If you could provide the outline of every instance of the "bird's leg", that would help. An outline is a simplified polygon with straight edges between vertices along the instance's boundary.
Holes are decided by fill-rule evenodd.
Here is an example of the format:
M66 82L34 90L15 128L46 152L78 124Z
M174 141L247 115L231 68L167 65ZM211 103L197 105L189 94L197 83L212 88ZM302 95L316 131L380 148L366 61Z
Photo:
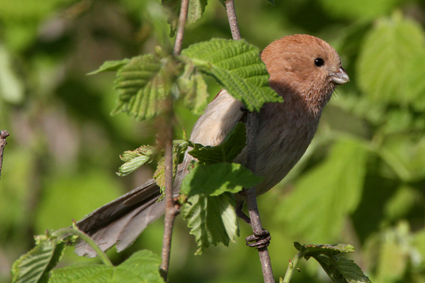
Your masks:
M259 233L255 233L245 238L246 244L246 245L250 247L254 247L258 249L266 248L270 243L271 238L270 233L268 230L264 229ZM237 216L243 220L250 225L251 225L251 221L249 217L242 211L243 207L243 202L241 202L236 205L236 212Z

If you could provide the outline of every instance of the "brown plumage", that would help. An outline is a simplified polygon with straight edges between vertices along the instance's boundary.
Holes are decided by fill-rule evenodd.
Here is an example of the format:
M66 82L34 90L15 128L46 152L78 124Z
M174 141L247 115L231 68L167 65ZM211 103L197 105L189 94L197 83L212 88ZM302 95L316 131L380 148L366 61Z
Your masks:
M270 75L269 85L284 99L284 103L269 103L264 105L258 116L257 156L256 173L265 178L257 187L257 194L262 194L270 189L285 177L302 156L313 138L323 109L331 97L336 85L348 82L348 76L341 66L340 59L336 51L323 40L309 35L291 35L275 41L265 48L261 55ZM164 213L164 202L155 202L159 195L159 189L152 180L147 183L116 200L98 209L78 223L78 227L93 237L104 251L116 243L119 252L132 243L148 224L154 221ZM212 146L220 144L225 137L242 118L241 103L228 94L225 89L210 103L193 128L191 141ZM179 186L187 171L185 167L193 158L187 154L175 182L175 192L178 193ZM77 247L77 254L96 255L86 244L80 243ZM234 161L242 164L246 164L246 147Z

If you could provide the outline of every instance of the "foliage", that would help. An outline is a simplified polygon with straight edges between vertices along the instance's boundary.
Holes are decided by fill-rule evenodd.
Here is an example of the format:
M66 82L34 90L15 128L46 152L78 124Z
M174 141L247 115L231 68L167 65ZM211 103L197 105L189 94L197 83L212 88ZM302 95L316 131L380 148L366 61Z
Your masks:
M353 257L373 282L424 282L425 240L423 194L425 179L424 163L425 101L424 65L425 61L423 1L366 0L346 1L329 0L277 1L272 9L266 1L235 1L242 35L250 44L261 48L285 34L306 33L318 36L330 42L338 51L352 82L339 88L324 112L318 132L306 156L281 185L259 198L259 206L264 226L274 235L270 247L275 275L285 274L285 261L293 255L292 242L348 242L357 247ZM119 61L149 53L156 68L176 67L179 71L167 73L150 72L149 83L160 83L161 75L175 77L175 86L162 88L176 96L177 125L190 129L196 119L188 109L201 113L206 104L206 85L212 98L220 88L207 74L220 76L219 66L208 69L204 62L167 57L170 28L166 21L171 14L164 11L156 0L89 1L27 1L17 3L5 1L0 8L0 130L6 129L11 134L5 149L0 192L0 282L10 282L11 263L33 246L32 235L43 233L44 228L69 226L70 214L77 219L98 206L99 198L112 199L121 193L120 186L130 189L139 185L144 176L152 176L154 161L121 180L110 176L121 165L117 154L155 141L154 123L133 121L125 115L109 116L116 103L116 94L111 91L111 77L107 74L88 77L83 76L107 61L118 60L103 67L109 71L118 71L131 61ZM225 251L220 247L205 250L202 257L190 256L197 248L192 236L186 240L187 227L177 226L173 248L178 251L178 264L172 266L170 277L177 282L254 282L261 280L255 253L247 251L240 238ZM185 34L184 47L215 38L230 38L222 3L193 1L195 19ZM143 248L156 249L160 244L161 225L153 224L131 248L130 253ZM295 273L291 282L322 282L315 266L299 263L302 273ZM127 106L117 110L135 111L133 115L142 118L158 114L157 110L140 115L136 98L123 97ZM120 72L118 90L124 93L127 74ZM129 254L109 254L116 263L124 262ZM64 261L75 263L85 260L66 254ZM153 49L157 42L164 46L163 58ZM134 97L146 87L138 83L136 92L126 92ZM248 235L249 229L242 224L240 235ZM180 93L189 100L179 99Z

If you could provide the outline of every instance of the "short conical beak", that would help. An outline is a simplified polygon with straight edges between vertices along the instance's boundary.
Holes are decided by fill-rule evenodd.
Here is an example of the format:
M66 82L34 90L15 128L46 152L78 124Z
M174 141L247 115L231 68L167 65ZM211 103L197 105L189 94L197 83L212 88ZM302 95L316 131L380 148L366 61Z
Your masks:
M341 85L346 83L349 82L349 78L345 70L341 67L340 67L336 73L332 73L331 76L333 83L337 85Z

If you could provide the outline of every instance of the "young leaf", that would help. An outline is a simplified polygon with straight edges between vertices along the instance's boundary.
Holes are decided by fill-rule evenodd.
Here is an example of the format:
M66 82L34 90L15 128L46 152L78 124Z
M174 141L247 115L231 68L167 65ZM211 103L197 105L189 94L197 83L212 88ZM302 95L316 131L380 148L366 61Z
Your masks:
M178 17L180 9L180 2L182 1L176 0L162 0L162 4L169 12L169 17L167 21L170 25L170 37L173 37L177 28L178 22ZM206 6L208 2L207 0L189 0L188 6L187 19L187 25L195 22L202 17Z
M201 74L197 70L190 67L190 65L186 65L186 69L190 69L183 74L185 75L180 76L177 80L178 87L180 92L184 97L184 103L186 107L192 110L194 114L202 114L207 104L208 93L207 90L207 86Z
M163 100L170 94L175 68L170 57L161 60L151 54L147 54L133 58L124 66L117 71L117 78L114 84L119 93L119 100L118 104L114 109L111 114L117 114L122 112L126 112L141 120L151 118L157 115L161 112L162 104Z
M197 194L189 197L186 203L181 208L182 217L187 221L187 225L191 228L190 234L194 235L198 246L198 248L195 254L198 255L202 254L205 249L211 245L216 245L221 242L227 246L229 244L229 240L234 240L239 233L237 218L235 211L235 203L234 196L230 193L227 192L217 196L208 196Z
M122 67L131 61L129 60L131 59L122 59L124 60L108 61L104 62L98 69L87 74L88 75L92 75L104 72L113 71L117 71Z
M187 17L187 23L190 24L195 22L202 17L203 14L205 10L205 8L208 3L208 1L206 0L189 0L189 3Z
M80 283L93 282L104 283L127 282L125 283L139 282L162 283L164 282L159 272L159 268L161 261L160 257L147 250L143 250L134 253L133 255L120 265L115 267L98 264L76 264L63 268L55 269L52 273L49 283L63 283L67 282Z
M212 196L216 196L226 192L236 193L245 188L249 188L258 184L263 179L260 177L255 175L248 169L240 164L232 163L219 163L208 165L198 163L187 175L184 179L181 186L181 192L189 196L189 197L198 194L202 194Z
M212 147L208 146L203 146L199 144L195 144L193 150L187 152L199 160L199 162L207 164L212 164L222 162L232 162L240 153L246 145L246 128L244 123L240 122L235 127L226 137L220 145Z
M66 244L55 236L49 235L41 235L35 237L36 243L36 247L26 254L21 256L17 261L15 261L12 267L12 283L18 283L47 282L50 270L52 270L60 260L65 252Z
M155 148L152 146L142 146L132 151L125 151L120 157L121 160L125 162L119 169L117 173L118 176L125 176L131 173L144 164L152 162L155 152Z
M266 70L265 64L261 61L258 48L249 44L244 40L238 40L212 39L212 40L195 44L182 51L182 56L188 57L199 70L215 77L218 82L233 96L244 103L248 110L253 111L259 111L263 104L267 102L283 102L282 98L269 87L268 82L269 76Z

